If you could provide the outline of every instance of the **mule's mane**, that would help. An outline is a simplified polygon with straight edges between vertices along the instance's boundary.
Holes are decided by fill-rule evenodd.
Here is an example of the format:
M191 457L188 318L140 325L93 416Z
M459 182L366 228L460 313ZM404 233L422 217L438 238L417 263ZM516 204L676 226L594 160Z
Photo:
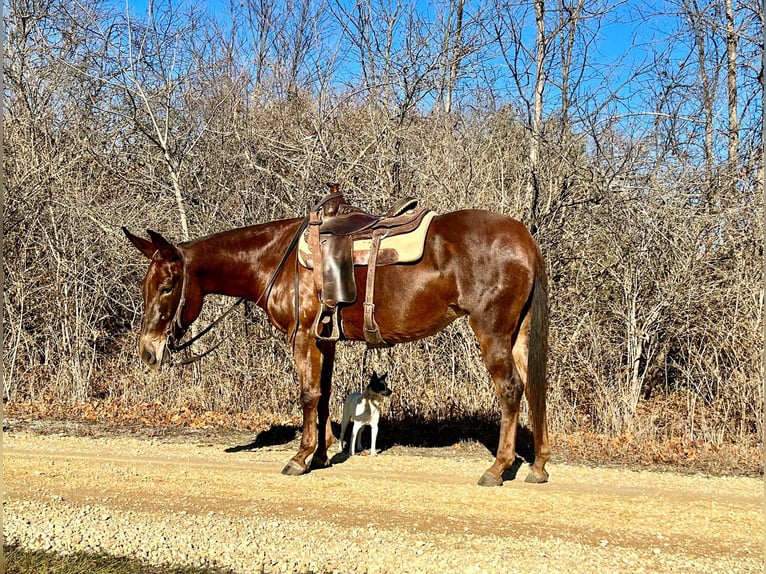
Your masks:
M276 229L288 228L293 224L297 224L301 218L286 219L256 224L217 232L177 244L181 248L191 248L203 244L216 245L229 244L234 241L248 241L260 237L262 233L266 232L273 234Z

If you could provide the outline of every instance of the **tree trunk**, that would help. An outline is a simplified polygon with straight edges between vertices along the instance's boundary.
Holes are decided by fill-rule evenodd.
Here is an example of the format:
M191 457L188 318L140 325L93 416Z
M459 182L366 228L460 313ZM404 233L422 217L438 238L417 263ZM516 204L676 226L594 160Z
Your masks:
M444 110L447 115L451 112L452 104L452 97L460 63L462 47L462 31L465 0L458 0L456 10L456 24L454 29L451 33L451 45L448 49L447 55L448 59L448 70L449 76L446 85L444 101ZM445 33L450 34L451 24Z
M529 157L530 177L527 184L528 194L530 198L530 226L534 234L537 227L539 195L539 185L537 172L542 138L541 133L543 98L545 79L545 72L544 67L547 47L546 43L544 13L545 11L544 0L535 0L536 38L536 51L533 111Z
M737 177L739 133L739 124L737 108L737 38L735 27L732 0L725 0L726 35L727 57L727 84L728 106L728 153L729 175L734 182Z

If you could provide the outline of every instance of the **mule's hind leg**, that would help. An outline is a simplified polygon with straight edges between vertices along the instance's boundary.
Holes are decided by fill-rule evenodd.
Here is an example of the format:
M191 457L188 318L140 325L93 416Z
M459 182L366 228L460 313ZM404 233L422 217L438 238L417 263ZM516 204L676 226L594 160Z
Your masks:
M481 477L478 484L484 486L501 486L503 482L502 477L503 471L511 465L515 458L515 445L519 414L520 401L524 390L524 385L515 364L512 352L512 342L508 336L500 336L485 333L472 319L471 324L478 338L484 360L495 385L495 389L501 405L501 419L499 440L496 458L494 463Z
M530 472L524 481L534 483L542 483L548 481L548 474L544 467L550 456L550 449L547 431L547 423L545 411L545 401L541 403L542 412L537 415L541 420L535 421L535 415L532 411L532 402L535 398L531 394L528 377L529 337L530 315L527 314L521 325L516 341L513 346L513 355L514 363L523 383L532 421L532 425L534 429L534 461L531 466Z

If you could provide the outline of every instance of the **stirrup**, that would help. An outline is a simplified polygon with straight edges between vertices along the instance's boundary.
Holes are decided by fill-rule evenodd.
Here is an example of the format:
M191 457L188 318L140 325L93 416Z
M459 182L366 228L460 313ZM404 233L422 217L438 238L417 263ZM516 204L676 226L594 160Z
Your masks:
M388 348L393 346L382 338L379 327L374 318L374 310L375 306L373 303L365 301L364 304L364 324L363 328L364 336L368 348Z
M325 303L321 303L321 307L316 316L311 328L310 334L317 340L335 342L340 338L339 315L339 306L328 307Z

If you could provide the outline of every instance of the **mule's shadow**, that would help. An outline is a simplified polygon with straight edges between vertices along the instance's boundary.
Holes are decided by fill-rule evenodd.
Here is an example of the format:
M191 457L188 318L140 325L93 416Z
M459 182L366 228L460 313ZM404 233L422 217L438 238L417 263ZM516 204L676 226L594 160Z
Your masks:
M384 419L380 421L377 445L378 452L383 452L395 446L430 449L450 447L462 442L473 442L483 445L492 455L496 456L499 432L499 421L477 416L466 416L437 420L427 420L421 417L406 417L400 420L388 420ZM300 426L276 425L259 433L251 443L226 448L225 452L234 453L272 446L284 445L295 441L300 435ZM531 431L523 425L518 427L516 446L517 459L503 474L504 480L513 480L524 460L531 464L534 460L533 437ZM341 463L349 458L348 443L343 453L336 452L337 445L333 444L329 453L333 464ZM363 446L367 449L370 443L370 427L365 427L361 430ZM340 424L333 422L332 429L336 438L340 435ZM350 428L347 428L346 441L350 440Z
M471 415L437 420L426 420L421 417L406 417L400 421L381 421L380 430L378 437L379 450L384 450L396 445L419 448L440 448L453 446L462 442L475 442L485 447L492 455L496 457L500 426L499 420ZM534 445L532 432L525 426L519 425L516 437L516 454L527 462L534 462Z
M298 438L300 428L296 426L276 425L266 430L259 433L251 443L225 448L225 452L230 453L253 450L260 448L281 445L289 443Z

